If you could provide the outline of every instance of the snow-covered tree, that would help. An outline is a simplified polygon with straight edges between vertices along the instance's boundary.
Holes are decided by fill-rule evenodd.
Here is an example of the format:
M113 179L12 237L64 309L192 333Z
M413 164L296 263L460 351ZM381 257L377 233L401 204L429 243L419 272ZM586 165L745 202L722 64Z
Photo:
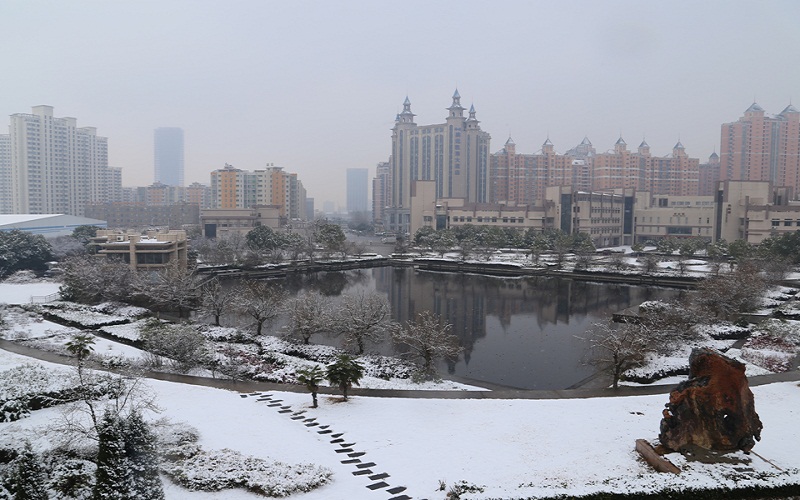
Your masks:
M696 302L699 306L701 311L705 312L714 318L730 320L743 313L751 312L757 308L766 286L757 266L752 261L743 261L732 271L707 278L698 284L698 292L696 296Z
M234 292L232 288L223 287L218 279L214 277L202 285L200 290L202 307L205 313L213 317L215 326L220 326L220 317L226 312L228 312L233 305L235 300Z
M146 350L157 356L167 358L175 361L177 370L184 373L199 365L203 364L207 358L208 354L207 344L204 336L191 324L166 324L152 318L140 330L140 339Z
M96 463L97 465L93 495L93 500L131 500L136 497L131 496L132 491L133 477L131 465L126 454L125 431L123 420L117 413L106 411L98 425L98 451Z
M335 253L339 252L344 253L346 249L345 246L346 237L341 227L337 224L326 222L320 222L316 228L316 241L324 248L327 253Z
M52 249L50 245L42 235L36 235L17 229L9 231L0 231L0 279L19 270L32 270L38 273L44 272L47 268L47 264L52 258Z
M652 350L651 336L647 327L642 324L632 323L597 323L587 333L591 351L587 362L611 374L613 388L617 388L623 372L629 368L639 365L644 359L646 354Z
M30 443L26 442L18 457L14 460L11 476L11 492L14 500L47 500L48 496L45 484L46 480L45 470L38 455L33 451Z
M62 299L92 304L104 301L119 301L126 302L131 300L137 280L135 273L128 264L118 260L112 260L87 256L75 256L64 261L61 291Z
M329 299L317 292L312 291L300 295L288 301L285 309L288 315L288 323L284 328L285 336L301 340L305 344L309 344L310 339L313 335L330 329L332 310Z
M334 363L328 365L326 377L331 384L338 387L342 392L345 402L348 398L347 392L354 384L358 385L363 376L364 370L363 366L351 357L347 355L340 355Z
M428 311L417 314L415 321L409 321L402 325L397 325L393 328L392 337L395 342L406 345L409 350L408 355L421 363L421 370L426 377L431 377L436 373L435 362L439 359L452 359L457 357L463 349L459 344L459 340L451 331L451 324L441 321L439 317Z
M200 295L200 283L194 271L186 268L175 262L151 275L149 279L144 279L139 282L139 293L147 298L157 307L173 310L177 310L180 318L193 307L197 305Z
M158 455L156 448L156 439L149 426L138 411L134 411L123 422L125 454L129 466L131 482L129 486L130 498L137 500L164 500L163 488L159 474Z
M262 281L248 280L237 288L235 306L242 314L251 318L255 327L257 337L261 335L264 325L267 325L279 315L285 295L282 290L276 286Z
M312 407L317 409L318 405L317 396L320 382L326 378L326 372L316 365L312 367L307 367L297 370L296 375L297 379L300 383L304 384L312 396Z
M385 296L377 293L367 293L363 291L357 293L344 295L335 317L335 330L338 335L342 335L345 345L354 346L357 354L363 354L366 342L379 342L389 330L393 324L390 315L390 306Z

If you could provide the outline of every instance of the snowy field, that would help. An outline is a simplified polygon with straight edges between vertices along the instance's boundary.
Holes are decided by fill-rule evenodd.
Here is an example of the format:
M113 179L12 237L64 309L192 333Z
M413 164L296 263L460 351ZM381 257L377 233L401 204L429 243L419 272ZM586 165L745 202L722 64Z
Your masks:
M355 452L366 452L359 460L377 464L369 467L375 474L386 473L387 488L403 486L406 494L414 498L444 499L447 491L439 491L440 480L449 488L460 479L485 491L465 495L461 498L535 498L541 496L588 494L595 491L646 492L666 487L708 487L751 483L769 485L800 481L800 454L796 453L800 437L800 388L796 382L754 387L756 408L764 425L763 438L753 451L775 464L768 463L755 455L734 454L743 464L702 465L672 453L669 458L685 471L679 476L652 472L633 451L635 438L656 439L666 395L568 400L453 400L353 397L349 401L323 396L318 409L310 409L310 395L289 393L269 393L294 411L306 410L305 416L315 417L319 426L309 427L252 396L242 398L238 393L158 381L146 381L156 394L161 413L152 417L187 423L199 429L204 450L229 448L248 455L291 463L313 463L333 470L333 481L317 490L291 496L298 499L312 500L389 498L386 488L371 491L367 486L376 482L363 475L354 477L355 464L341 464L348 457L319 430L321 425L342 436ZM13 423L0 423L0 441L31 439L40 451L49 444L44 430L61 415L59 408L34 411L30 417ZM190 492L163 479L169 500L189 499L240 500L260 498L242 490L211 493ZM31 360L0 350L0 371ZM65 368L37 362L60 371Z
M46 296L58 292L60 287L59 283L40 282L42 283L0 283L0 304L26 304L31 302L31 297L37 297Z

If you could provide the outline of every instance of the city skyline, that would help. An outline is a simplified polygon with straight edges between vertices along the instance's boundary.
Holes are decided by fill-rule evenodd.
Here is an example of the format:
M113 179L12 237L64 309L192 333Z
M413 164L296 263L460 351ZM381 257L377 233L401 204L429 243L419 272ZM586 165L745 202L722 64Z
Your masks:
M334 4L241 2L234 11L219 3L172 1L155 4L7 2L0 5L0 30L27 43L0 46L11 76L0 99L0 115L9 116L42 104L54 106L61 116L76 116L109 139L109 165L122 168L124 186L152 184L152 130L164 123L181 123L187 137L185 183L209 183L209 173L227 163L249 171L273 163L304 178L309 196L344 206L346 168L369 168L372 179L376 164L389 160L393 122L408 95L419 123L442 123L454 89L458 88L465 108L474 105L483 129L492 135L491 153L499 151L510 135L520 152L535 153L548 136L558 152L564 153L588 136L599 152L612 148L620 134L632 145L646 138L654 156L666 156L680 139L691 157L704 159L720 147L720 125L737 120L754 101L770 113L778 113L798 96L800 69L787 63L800 57L800 32L792 27L800 8L795 2L723 2L648 4L633 2L513 2L490 5L478 2L382 5L354 1ZM37 25L37 37L28 37L27 26ZM535 19L542 20L536 30L524 29ZM393 30L399 30L404 42L398 44Z

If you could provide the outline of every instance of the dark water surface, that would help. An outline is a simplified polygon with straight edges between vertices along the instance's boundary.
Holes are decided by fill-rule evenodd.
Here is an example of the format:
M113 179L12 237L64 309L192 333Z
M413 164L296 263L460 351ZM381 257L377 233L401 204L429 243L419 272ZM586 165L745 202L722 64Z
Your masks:
M526 389L566 389L593 374L594 368L585 364L586 342L580 338L593 323L607 320L614 313L647 300L666 299L678 296L679 290L617 284L593 283L542 277L503 278L478 275L419 271L412 268L379 267L375 269L290 276L284 280L284 286L292 293L313 289L333 298L363 289L378 292L388 297L394 320L403 322L426 310L435 312L451 324L464 349L456 362L440 363L440 372L480 381ZM401 349L389 341L369 347L369 351L394 355ZM315 337L312 342L339 345L338 339Z

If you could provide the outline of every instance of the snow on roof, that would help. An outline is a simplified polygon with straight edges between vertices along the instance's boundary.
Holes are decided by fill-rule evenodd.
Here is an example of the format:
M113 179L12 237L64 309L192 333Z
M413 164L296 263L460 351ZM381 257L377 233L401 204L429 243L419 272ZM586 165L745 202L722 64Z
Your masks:
M31 221L44 219L64 215L62 214L2 214L0 217L0 226L11 224L17 224Z

